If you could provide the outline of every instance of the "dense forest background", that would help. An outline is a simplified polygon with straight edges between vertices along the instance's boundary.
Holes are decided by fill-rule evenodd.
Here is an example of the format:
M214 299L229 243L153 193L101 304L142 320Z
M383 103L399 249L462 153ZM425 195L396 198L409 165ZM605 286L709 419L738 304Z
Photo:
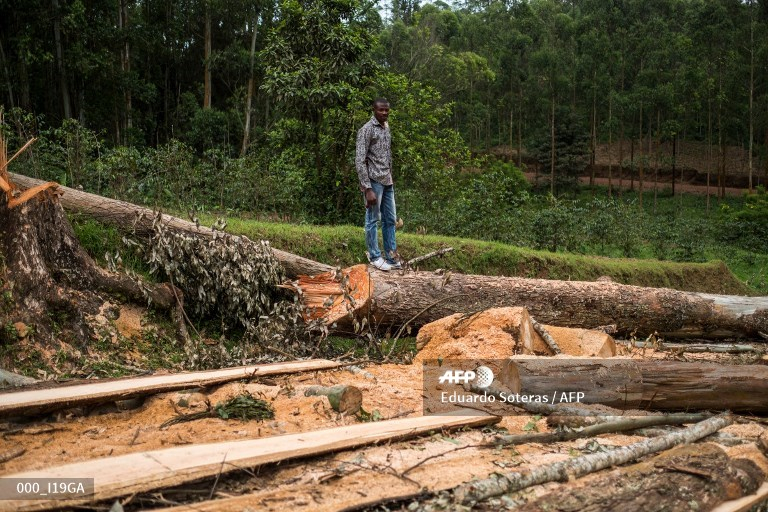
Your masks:
M542 0L420 4L417 0L161 0L0 0L0 101L5 111L4 129L14 149L34 135L40 139L11 169L106 195L168 207L256 213L293 221L360 224L362 209L353 162L355 130L370 117L370 100L381 95L390 99L399 211L405 212L407 229L481 237L554 250L612 246L622 254L632 255L650 214L657 214L656 187L652 204L640 194L620 202L611 197L578 204L562 202L578 176L589 172L601 145L612 148L602 166L642 184L653 173L675 171L675 146L696 141L714 190L723 202L726 160L735 147L746 156L742 168L749 189L765 183L768 173L768 0ZM720 205L743 213L718 225L721 238L741 238L743 248L768 252L768 229L751 217L749 203ZM693 243L709 221L686 224L674 211L644 237ZM525 210L534 195L520 172L527 168L550 178L536 208ZM700 252L683 250L678 259L702 259ZM768 211L764 194L752 203ZM570 223L572 233L560 233Z

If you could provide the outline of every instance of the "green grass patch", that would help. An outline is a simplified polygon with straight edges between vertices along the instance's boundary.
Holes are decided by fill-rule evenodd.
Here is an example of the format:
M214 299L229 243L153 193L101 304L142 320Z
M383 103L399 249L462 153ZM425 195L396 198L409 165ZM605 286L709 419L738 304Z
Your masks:
M418 267L423 270L449 269L460 273L568 280L592 281L602 276L608 276L620 283L653 287L667 287L689 291L730 294L754 294L756 290L738 280L722 261L716 260L704 263L687 263L640 259L626 259L533 250L499 243L462 238L398 232L398 250L403 258L408 259L431 252L442 247L451 246L455 250L444 256L428 260ZM273 247L319 261L343 267L366 262L363 227L350 226L325 226L281 224L234 218L228 220L228 231L255 239L268 239ZM206 216L200 220L210 225L216 218Z

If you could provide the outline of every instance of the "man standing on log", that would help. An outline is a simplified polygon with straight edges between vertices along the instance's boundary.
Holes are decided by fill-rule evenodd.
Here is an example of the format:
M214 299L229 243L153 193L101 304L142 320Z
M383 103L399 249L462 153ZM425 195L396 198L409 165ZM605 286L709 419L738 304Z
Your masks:
M384 271L402 268L397 260L396 243L396 211L392 173L391 138L388 122L390 107L388 100L379 97L372 104L373 114L370 120L358 131L356 147L356 166L361 190L363 194L366 207L365 224L365 234L369 260L374 267ZM379 248L378 243L377 224L381 221L384 250L383 256Z

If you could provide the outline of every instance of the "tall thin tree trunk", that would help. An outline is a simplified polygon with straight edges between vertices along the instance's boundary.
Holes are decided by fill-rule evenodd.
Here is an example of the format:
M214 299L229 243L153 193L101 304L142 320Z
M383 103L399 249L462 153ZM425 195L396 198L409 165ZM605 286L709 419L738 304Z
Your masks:
M517 133L518 151L518 158L517 164L518 168L522 169L522 129L523 95L523 88L521 83L519 88L518 103Z
M596 161L597 129L596 95L596 86L593 90L591 123L591 141L590 164L591 168L590 181L590 186L592 190L593 195L594 193L595 169ZM593 81L596 81L596 70L593 74Z
M66 68L64 63L63 46L61 35L61 14L59 11L59 5L58 0L52 0L52 5L54 12L54 36L56 51L56 63L59 82L63 114L65 119L69 119L72 117L71 106L71 101L66 73Z
M4 73L6 81L8 96L8 104L10 108L14 108L15 104L12 85L11 78L6 57L2 43L0 40L0 62L2 62L2 66Z
M612 155L613 151L612 144L612 99L613 95L612 92L609 95L609 101L608 124L609 131L608 150L608 196L612 198Z
M722 97L723 91L723 73L721 68L719 75L718 85L719 87L718 102L717 120L718 132L718 147L719 155L717 180L718 192L718 199L724 198L724 177L725 169L724 165L725 161L724 141L723 134L722 119L723 101Z
M754 128L754 117L753 113L754 93L754 70L755 66L754 61L754 24L753 1L749 0L750 18L750 69L749 92L749 130L748 153L748 162L749 188L750 194L753 190L753 150Z
M249 145L251 126L252 104L255 80L254 73L258 20L258 13L256 13L252 21L252 33L250 49L249 68L249 76L245 112L245 123L242 144L240 154L243 157L246 153Z
M210 4L206 2L205 21L204 46L204 90L203 109L210 109L212 104L211 77L211 64L212 42L211 16L210 9Z
M553 90L551 101L551 136L550 140L551 146L551 151L550 155L551 159L550 166L550 173L551 181L550 192L554 197L555 189L555 164L556 158L555 135L555 95Z
M713 155L712 138L713 123L712 120L712 103L711 96L708 100L708 161L707 168L706 191L706 210L708 215L710 209L710 188L712 164Z
M121 0L119 8L118 25L125 43L121 49L121 68L124 78L128 76L130 72L130 43L128 35L128 5L127 0ZM128 136L132 127L132 95L130 86L126 86L124 92L124 110L125 122L124 139L122 143L128 143ZM131 83L127 79L124 83Z
M657 108L657 130L659 139L657 142L656 151L654 154L654 194L653 213L656 214L657 202L658 181L659 165L659 153L661 145L660 112ZM652 133L649 133L649 154L651 151Z
M639 200L638 205L641 210L643 207L644 175L644 159L643 136L643 101L640 102L639 129L639 153L640 151L639 160L639 181L638 194Z
M672 194L674 198L675 193L676 171L676 151L677 133L675 132L673 136L672 143L672 162L671 166L672 174ZM682 174L681 176L681 186L682 184Z

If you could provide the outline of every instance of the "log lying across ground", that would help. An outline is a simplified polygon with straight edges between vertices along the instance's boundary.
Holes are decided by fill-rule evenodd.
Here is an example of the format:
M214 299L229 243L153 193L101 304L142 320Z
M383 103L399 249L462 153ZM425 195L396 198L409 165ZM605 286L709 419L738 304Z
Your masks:
M339 367L342 363L326 360L308 360L283 363L276 363L164 375L157 375L105 380L51 388L31 389L26 388L21 391L0 393L0 416L26 415L35 414L66 408L115 400L121 400L144 395L207 386L217 385L238 380L274 375L307 371L325 370Z
M310 299L309 305L322 315L329 297L337 299L327 319L329 323L343 321L350 311L359 317L369 316L376 324L398 328L407 324L414 328L456 313L468 314L502 306L522 306L527 308L533 318L544 324L592 329L615 324L619 336L635 335L644 337L656 333L662 337L719 339L732 337L763 340L762 334L768 333L768 297L741 297L684 292L665 288L650 288L606 282L584 282L457 274L437 275L430 272L381 272L362 265L343 270L344 276L355 277L347 281L345 291L340 284L334 295L329 292L329 284L338 280L334 273L325 274L322 294L312 296L313 287L323 281L322 276L315 276L312 282L299 280L299 286ZM348 302L345 310L337 302L346 295L357 295L356 300Z
M123 201L116 200L59 185L57 190L62 193L60 200L62 205L67 211L86 214L102 222L116 226L124 232L130 232L134 230L139 234L146 234L150 232L155 214L154 210ZM273 248L274 255L281 263L289 277L293 277L303 274L314 274L331 271L334 267ZM176 217L163 214L163 220L167 225L169 230L186 233L198 236L211 237L213 233L211 229ZM23 188L31 188L44 183L43 181L17 174L9 173L15 184Z
M659 452L680 444L692 443L713 433L732 423L732 418L725 416L717 416L698 423L684 430L672 433L666 436L654 438L605 452L593 453L551 464L507 473L498 473L486 479L471 481L455 489L454 494L458 501L466 506L488 498L518 491L534 485L555 481L566 481L572 478L577 478L604 469L636 460L646 455Z
M466 427L483 426L498 422L500 418L467 410L461 410L452 415L436 416L425 416L359 424L287 435L249 440L183 446L74 463L37 471L2 475L9 482L17 479L72 478L85 475L94 479L93 496L68 498L60 495L58 499L6 499L0 500L0 512L60 509L176 485L237 470L269 463L317 455L380 442L413 437L440 429L449 430Z
M552 397L553 392L584 392L582 403L594 403L622 409L677 410L718 410L747 411L757 414L768 412L768 365L725 365L706 362L685 362L665 360L605 359L558 359L532 358L510 360L504 376L500 376L502 383L514 393Z
M678 446L649 460L625 468L617 469L603 476L576 481L519 508L519 512L534 512L576 510L589 510L594 512L624 510L660 511L665 510L709 510L714 506L724 502L749 496L757 490L767 475L750 458L730 458L723 449L712 443Z
M454 313L469 313L501 306L525 306L537 321L555 326L593 328L615 324L619 335L646 336L655 333L672 338L689 337L715 339L732 337L762 339L759 333L768 334L768 297L741 297L684 292L668 289L647 288L607 282L584 282L453 274L438 275L428 272L388 272L345 269L342 280L349 285L337 284L335 292L328 287L341 278L333 267L275 249L275 257L282 263L289 277L326 273L324 278L317 278L299 284L321 317L329 298L333 310L328 323L343 319L351 309L360 318L369 314L376 323L397 328L407 324L415 328ZM62 204L67 210L88 214L101 221L114 224L126 230L149 231L154 214L153 210L60 186ZM212 230L171 216L164 216L170 229L202 236L211 236ZM42 181L11 173L12 179L23 188L39 185ZM355 298L344 307L340 307L345 293ZM322 287L317 294L312 287ZM355 280L347 277L354 272Z

